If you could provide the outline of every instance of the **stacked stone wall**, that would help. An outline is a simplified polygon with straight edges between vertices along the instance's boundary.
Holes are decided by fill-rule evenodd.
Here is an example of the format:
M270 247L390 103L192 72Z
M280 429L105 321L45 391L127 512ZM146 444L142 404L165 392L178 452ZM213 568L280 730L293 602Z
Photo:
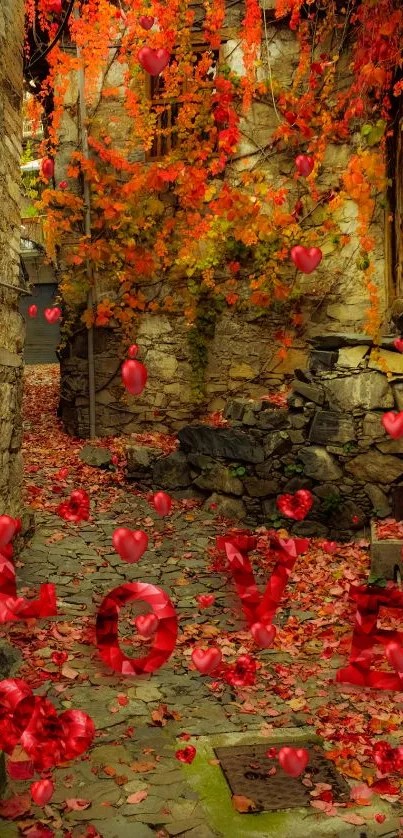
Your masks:
M18 515L21 510L20 494L22 474L22 461L20 452L22 437L22 421L21 417L23 361L22 356L24 336L23 321L18 309L19 293L6 287L1 283L19 286L20 230L20 203L19 184L22 129L21 103L22 93L23 0L2 0L0 6L0 514Z

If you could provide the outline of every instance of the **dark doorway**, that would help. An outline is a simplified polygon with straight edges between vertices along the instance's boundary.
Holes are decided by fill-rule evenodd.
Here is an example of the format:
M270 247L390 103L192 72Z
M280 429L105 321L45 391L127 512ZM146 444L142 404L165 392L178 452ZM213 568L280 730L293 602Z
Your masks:
M21 300L20 309L26 323L25 364L43 364L58 363L56 349L60 340L60 331L59 324L49 324L44 317L44 309L54 307L54 299L57 293L57 285L53 283L36 285L32 295ZM28 307L34 303L38 309L37 315L34 319L28 316Z

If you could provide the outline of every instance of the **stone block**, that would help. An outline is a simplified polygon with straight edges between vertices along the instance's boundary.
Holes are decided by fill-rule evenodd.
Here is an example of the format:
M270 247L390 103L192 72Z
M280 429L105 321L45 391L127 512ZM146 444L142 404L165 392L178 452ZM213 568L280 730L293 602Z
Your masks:
M403 355L399 352L394 352L383 349L375 348L371 350L368 366L369 368L383 371L385 373L391 372L392 373L403 374Z
M325 389L331 408L343 411L349 411L360 408L369 410L394 407L393 393L386 377L378 372L364 371L355 375L350 375L325 381Z
M359 482L388 484L393 482L403 475L403 460L391 455L383 454L373 448L370 452L359 455L346 463L346 470Z
M220 428L197 423L186 426L179 431L178 435L181 447L185 452L206 454L214 457L230 459L235 462L239 461L243 462L260 463L264 461L264 453L262 445L251 434L229 428Z
M154 464L152 474L153 483L157 486L166 489L170 489L183 488L189 486L192 482L189 468L186 456L180 451L176 451L167 456L159 458Z
M396 580L398 571L403 578L403 565L402 556L403 540L388 539L380 540L377 537L375 523L371 523L371 576L377 579Z
M337 366L347 368L357 368L366 356L369 350L369 346L356 346L352 347L342 347L339 351L338 355Z
M294 392L302 396L309 401L315 403L319 405L323 405L324 399L324 392L322 388L313 384L307 383L303 381L297 380L292 381L292 387Z
M314 416L309 436L310 442L326 444L330 442L344 444L351 441L355 441L356 437L353 418L347 414L342 414L335 411L328 411L322 410L317 412Z
M312 447L300 448L298 452L298 457L304 464L304 471L307 476L317 480L324 481L338 480L342 475L342 471L333 457L327 452L325 448L318 446L310 446Z
M151 470L155 462L161 455L161 450L156 448L134 444L129 444L126 450L127 469L129 474L135 472L146 472Z
M242 480L246 491L249 496L255 498L259 498L266 497L270 495L276 495L279 488L279 483L275 480L271 480L255 477L249 477Z
M308 354L306 350L292 349L288 349L286 358L279 361L275 356L268 366L268 370L278 373L285 374L293 374L296 367L301 367L303 368L308 366Z
M311 350L309 357L309 369L313 372L328 370L333 369L338 359L338 351Z
M400 381L392 384L392 389L397 409L399 412L403 410L403 382Z
M264 449L265 459L268 459L274 456L281 456L290 451L292 447L292 443L287 431L275 431L267 435L264 445Z
M284 429L290 426L290 417L289 412L286 408L277 409L270 408L270 409L261 411L257 418L256 427L262 430L279 429Z
M258 369L256 367L254 368L249 364L245 362L239 362L231 366L229 370L229 374L230 378L237 379L244 379L249 380L255 378L258 373Z
M368 413L364 416L363 423L363 436L373 441L380 440L386 436L386 432L382 424L381 420L383 413Z
M391 515L391 506L387 497L380 487L374 484L369 483L364 486L364 490L371 502L374 510L374 514L379 518L385 518Z
M79 454L79 459L87 465L97 468L108 468L112 461L112 455L110 450L106 448L101 448L91 445L86 445L81 450Z
M243 493L243 484L239 478L231 474L229 468L219 464L215 464L210 470L205 472L194 480L194 484L200 489L231 495L241 496Z
M214 512L215 515L230 519L243 520L246 516L246 509L244 504L241 499L215 493L213 493L205 502L204 507L206 510Z

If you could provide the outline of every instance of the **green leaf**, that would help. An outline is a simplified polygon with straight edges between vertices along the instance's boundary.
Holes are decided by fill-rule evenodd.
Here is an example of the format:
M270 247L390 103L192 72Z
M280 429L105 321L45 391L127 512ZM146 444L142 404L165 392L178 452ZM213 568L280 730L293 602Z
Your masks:
M371 132L373 128L373 125L368 123L365 124L361 126L361 135L364 137L368 136Z

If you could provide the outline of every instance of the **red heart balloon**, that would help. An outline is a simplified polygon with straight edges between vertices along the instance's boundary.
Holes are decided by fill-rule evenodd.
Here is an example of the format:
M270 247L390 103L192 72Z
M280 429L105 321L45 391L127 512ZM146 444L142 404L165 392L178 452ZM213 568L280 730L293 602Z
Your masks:
M399 352L403 352L403 340L402 338L398 338L393 341L393 344L395 347Z
M306 155L298 155L295 159L296 168L301 175L305 177L309 176L313 170L315 163L314 159Z
M179 750L174 754L176 758L183 763L188 764L192 763L196 755L196 748L193 746L187 746L186 748Z
M158 626L159 622L158 617L153 613L143 615L139 615L135 620L135 624L139 632L143 637L148 638L152 636L155 632Z
M55 14L61 14L62 10L62 0L50 0L49 4L48 5L48 11L49 11Z
M394 761L395 763L396 750L385 741L378 741L373 748L373 754L374 760L381 773L386 774L393 772L395 768Z
M385 652L387 660L396 671L403 674L403 648L401 644L395 641L392 641L386 645Z
M155 18L151 16L143 15L142 14L139 18L139 22L140 26L147 31L151 29L154 23Z
M294 495L288 494L284 494L277 499L276 504L279 510L287 517L300 521L304 519L313 505L313 497L311 491L302 489L297 491Z
M54 786L53 782L47 779L45 779L33 783L31 786L31 796L34 802L39 806L45 806L51 799L53 795L54 791Z
M64 651L56 651L51 653L51 661L56 665L60 667L61 666L68 660L68 653Z
M130 359L132 360L126 360L122 365L121 372L122 380L126 390L131 394L138 395L143 391L147 381L147 369L140 361Z
M6 679L0 682L0 749L4 751L8 754L11 754L18 743L22 734L26 728L32 717L35 706L35 700L32 692L29 686L21 679Z
M257 645L262 648L268 648L271 646L276 634L276 627L270 624L266 625L261 622L255 622L251 627L251 633Z
M37 312L38 310L36 305L34 304L32 304L28 309L28 313L29 317L34 318L37 316Z
M215 597L214 593L209 595L200 595L196 597L196 599L201 608L206 608L213 604L215 601Z
M331 541L324 541L321 545L322 549L328 554L332 554L336 552L338 548L338 546L337 542Z
M135 357L137 356L139 347L135 344L129 345L128 354L131 359L137 358Z
M14 537L18 530L18 525L17 520L6 515L2 515L0 518L0 549L4 547L10 543Z
M298 777L305 769L309 762L309 753L305 748L296 749L289 747L282 747L278 753L278 760L281 766L286 773L293 777Z
M322 259L322 252L320 248L315 247L307 248L301 245L296 245L291 250L291 258L298 269L307 274L309 274L317 268Z
M135 563L142 557L148 546L148 535L143 531L139 530L135 531L125 528L119 528L114 531L112 538L112 542L115 549L123 560L130 563Z
M157 512L161 517L168 515L171 510L172 506L172 501L169 495L161 491L154 494L152 501L153 505Z
M392 438L397 439L401 438L403 435L403 411L399 413L395 413L391 411L384 413L381 420L382 424L387 432Z
M163 48L156 50L153 49L148 46L145 46L139 51L138 56L139 63L147 73L152 76L158 76L168 64L170 59L170 53L167 49Z
M222 658L222 652L216 647L210 647L206 649L197 648L192 651L192 660L198 670L203 674L208 674L214 671L220 665Z
M88 749L95 735L95 728L91 718L84 712L77 710L68 710L58 715L56 709L48 699L36 695L34 710L30 720L20 739L21 744L24 750L33 761L35 769L39 772L81 755Z
M65 191L67 188L68 190L68 182L65 180L64 180L59 183L59 189L63 191Z
M61 311L59 307L55 307L53 308L49 308L45 309L44 313L45 319L46 319L48 323L53 324L59 321L59 320L61 316Z
M54 161L50 158L46 158L42 160L41 168L41 172L43 176L47 179L49 179L53 177L54 173Z
M70 498L59 505L57 509L57 514L65 520L73 522L78 522L82 520L89 520L90 512L90 500L86 490L73 490L71 493Z

